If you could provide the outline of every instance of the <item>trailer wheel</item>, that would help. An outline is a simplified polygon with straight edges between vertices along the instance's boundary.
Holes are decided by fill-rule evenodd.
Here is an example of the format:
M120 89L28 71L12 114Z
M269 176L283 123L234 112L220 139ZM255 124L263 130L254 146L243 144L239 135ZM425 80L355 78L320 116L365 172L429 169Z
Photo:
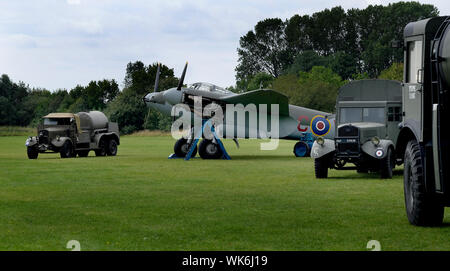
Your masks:
M31 147L27 147L27 154L29 159L37 159L38 157L38 151L36 147L32 146Z
M395 167L395 155L393 150L391 149L393 148L388 148L388 150L385 158L381 159L380 162L380 177L383 179L391 179L393 175L393 170Z
M314 160L315 166L315 175L317 179L321 179L329 177L328 176L328 169L330 166L331 160L329 155L326 155L319 158L317 158Z
M185 138L181 138L177 140L174 146L174 152L177 157L184 157L188 154L190 146ZM197 147L196 145L191 156L194 157L197 153Z
M305 157L309 156L310 152L310 149L307 143L302 141L298 141L294 146L293 152L296 157Z
M99 149L95 150L95 155L98 156L106 156L107 151L106 149L107 147L106 142L104 138L101 138L99 144Z
M414 225L421 226L436 226L441 224L443 220L444 210L444 206L437 201L433 196L426 192L424 176L423 160L419 144L414 140L412 140L407 143L405 154L404 165L404 191L406 212L409 222Z
M60 150L60 157L63 158L69 158L73 156L73 154L72 143L68 140L66 140L64 144Z
M223 153L218 144L214 143L212 140L204 139L200 142L199 149L199 153L201 158L204 159L219 159L221 158Z
M118 148L117 147L117 143L115 139L111 139L111 141L110 139L108 143L107 154L109 156L116 156Z

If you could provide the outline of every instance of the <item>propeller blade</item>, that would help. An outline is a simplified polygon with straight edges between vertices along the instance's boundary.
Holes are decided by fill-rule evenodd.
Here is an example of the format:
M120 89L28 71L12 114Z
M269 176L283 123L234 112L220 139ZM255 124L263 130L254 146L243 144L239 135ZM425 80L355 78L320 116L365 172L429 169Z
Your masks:
M157 92L158 87L159 83L160 71L160 63L158 62L157 66L157 70L156 75L154 87L154 92Z
M177 90L181 90L181 88L182 88L185 76L188 64L188 62L186 62L184 69L180 78L179 83L177 89Z

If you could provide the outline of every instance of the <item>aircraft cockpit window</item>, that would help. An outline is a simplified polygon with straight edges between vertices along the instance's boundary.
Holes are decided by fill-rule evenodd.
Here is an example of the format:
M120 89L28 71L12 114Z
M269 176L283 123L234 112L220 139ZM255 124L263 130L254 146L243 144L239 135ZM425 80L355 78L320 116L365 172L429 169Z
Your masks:
M228 93L229 91L225 89L211 84L205 83L196 83L191 86L194 90L198 90L211 92L218 91L216 92Z

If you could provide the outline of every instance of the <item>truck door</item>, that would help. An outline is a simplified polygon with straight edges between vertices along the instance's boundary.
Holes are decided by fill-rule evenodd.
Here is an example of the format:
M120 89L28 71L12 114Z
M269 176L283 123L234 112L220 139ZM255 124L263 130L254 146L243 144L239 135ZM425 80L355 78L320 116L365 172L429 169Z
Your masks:
M414 36L406 40L406 51L405 75L402 93L403 105L403 112L406 112L404 122L412 127L418 135L420 141L423 141L423 121L422 93L423 71L423 36Z

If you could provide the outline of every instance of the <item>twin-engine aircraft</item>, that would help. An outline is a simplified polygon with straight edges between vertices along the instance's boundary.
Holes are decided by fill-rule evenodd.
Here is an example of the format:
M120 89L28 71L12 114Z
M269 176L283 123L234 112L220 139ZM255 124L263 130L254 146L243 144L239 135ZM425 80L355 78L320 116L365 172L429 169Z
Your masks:
M314 137L310 136L309 142L305 142L305 135L312 135L333 138L334 130L334 115L324 112L288 104L288 97L276 91L268 89L261 89L240 93L235 93L212 84L206 83L195 83L183 88L188 63L186 63L177 87L172 88L162 91L157 91L160 73L160 65L158 65L153 92L147 94L143 99L147 106L169 116L174 116L175 106L181 106L185 110L181 117L190 117L200 116L204 120L212 116L203 117L202 112L210 105L215 105L221 107L223 122L214 129L221 132L222 138L231 138L237 143L237 138L270 138L295 140L299 141L294 148L294 155L299 156L309 156L309 150ZM221 158L221 151L215 139L204 138L199 145L199 155L205 159ZM188 138L181 138L175 143L174 150L177 157L184 157L188 153L195 135L193 129ZM231 108L235 111L231 114L234 118L229 115ZM278 126L273 120L278 119ZM312 124L314 129L309 129ZM197 148L193 153L196 154Z

